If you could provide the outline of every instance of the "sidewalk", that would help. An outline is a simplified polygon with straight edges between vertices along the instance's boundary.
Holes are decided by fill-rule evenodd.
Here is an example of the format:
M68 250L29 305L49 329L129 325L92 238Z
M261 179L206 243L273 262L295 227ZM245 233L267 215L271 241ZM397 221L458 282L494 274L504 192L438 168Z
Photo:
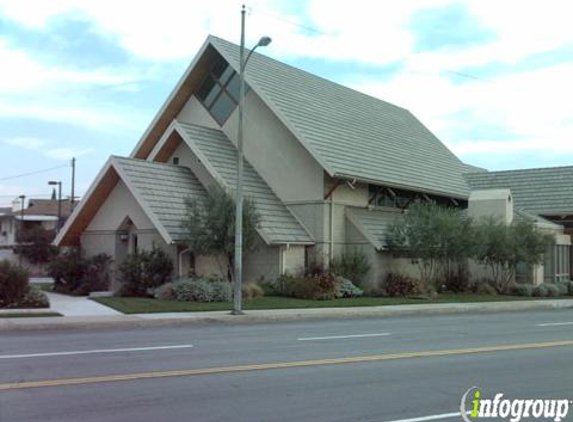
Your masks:
M166 313L124 315L110 309L108 315L103 311L98 314L43 318L0 318L0 331L63 329L142 327L185 325L211 323L252 323L328 319L370 318L434 315L445 315L469 313L494 313L536 310L552 310L573 309L573 299L560 299L558 300L548 300L513 302L496 302L400 305L369 307L266 310L252 310L241 316L232 316L226 311ZM73 305L67 304L69 312L73 312ZM87 304L78 302L83 309ZM87 299L82 299L87 302L92 302Z

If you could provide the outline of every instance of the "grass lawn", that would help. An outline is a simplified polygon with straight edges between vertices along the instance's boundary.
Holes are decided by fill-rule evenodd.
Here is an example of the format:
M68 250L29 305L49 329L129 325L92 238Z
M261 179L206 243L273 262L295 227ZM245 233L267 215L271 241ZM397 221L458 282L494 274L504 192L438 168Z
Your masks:
M15 311L16 312L4 313L0 313L0 319L3 318L26 318L47 317L59 317L63 316L60 313L54 312L28 313L24 313Z
M39 289L45 292L53 292L53 287L54 283L46 282L48 283L32 283L31 285L37 286Z
M321 301L307 300L283 297L271 296L258 298L244 303L243 308L247 310L276 309L329 308L336 307L353 307L414 304L453 303L490 302L513 301L539 299L527 297L479 295L475 294L442 294L435 300L408 298L367 297ZM224 302L203 303L166 301L144 298L105 297L91 299L126 314L141 313L174 312L215 311L232 310L232 303Z

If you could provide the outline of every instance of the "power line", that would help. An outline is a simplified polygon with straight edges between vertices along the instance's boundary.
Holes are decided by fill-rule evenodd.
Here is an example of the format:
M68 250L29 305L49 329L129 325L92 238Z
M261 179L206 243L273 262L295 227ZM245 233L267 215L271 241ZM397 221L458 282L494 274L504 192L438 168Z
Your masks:
M63 164L65 165L60 165L55 167L44 169L26 173L0 178L0 181L9 180L33 175L47 172L66 167L68 167L68 164Z
M301 24L292 20L286 19L281 16L280 15L268 12L263 12L249 8L249 12L254 12L255 16L257 14L273 18L273 19L298 27L307 31L322 35L330 36L334 34L329 34L312 27Z

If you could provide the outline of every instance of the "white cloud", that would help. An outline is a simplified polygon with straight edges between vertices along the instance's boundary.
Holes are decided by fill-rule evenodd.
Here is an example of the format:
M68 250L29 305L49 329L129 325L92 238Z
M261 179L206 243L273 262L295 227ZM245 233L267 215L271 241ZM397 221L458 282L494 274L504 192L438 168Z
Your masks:
M50 140L28 137L15 137L13 138L8 138L3 141L6 144L14 146L31 151L34 151L48 158L61 161L67 161L74 157L79 157L94 152L94 148L76 148L57 146L58 143Z

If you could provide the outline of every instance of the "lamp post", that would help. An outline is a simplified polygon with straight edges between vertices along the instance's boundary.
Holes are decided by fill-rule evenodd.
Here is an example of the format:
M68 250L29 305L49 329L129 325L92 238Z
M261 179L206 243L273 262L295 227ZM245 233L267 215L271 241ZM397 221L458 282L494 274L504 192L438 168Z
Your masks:
M19 237L18 242L18 243L22 243L22 239L24 224L24 207L26 195L20 195L19 198L21 202L20 207L20 221L18 237ZM19 263L21 266L22 262L22 253L20 250L18 255L19 259Z
M62 196L61 198L62 192L61 190L62 186L62 182L60 181L50 181L49 180L48 185L53 186L58 186L58 207L57 228L57 232L58 234L61 228L61 206Z
M262 47L267 46L271 43L271 38L265 36L260 38L259 42L255 46L249 53L246 58L244 57L245 49L245 7L243 4L241 12L241 36L239 62L239 76L240 82L238 112L237 160L236 203L235 228L234 281L234 304L231 314L235 315L239 315L243 314L242 309L242 249L243 243L242 239L243 201L242 185L243 163L243 120L244 108L245 86L245 72L246 66L253 52L260 46Z

